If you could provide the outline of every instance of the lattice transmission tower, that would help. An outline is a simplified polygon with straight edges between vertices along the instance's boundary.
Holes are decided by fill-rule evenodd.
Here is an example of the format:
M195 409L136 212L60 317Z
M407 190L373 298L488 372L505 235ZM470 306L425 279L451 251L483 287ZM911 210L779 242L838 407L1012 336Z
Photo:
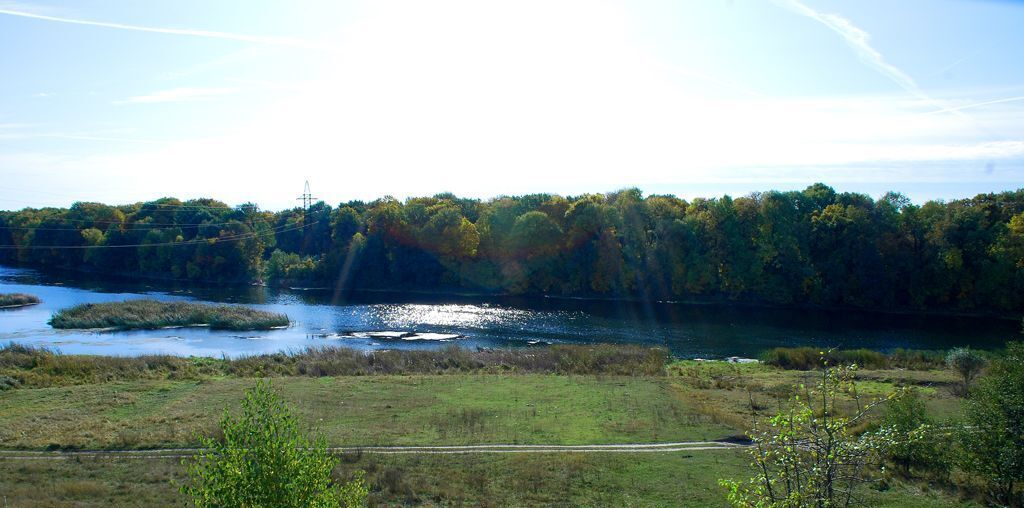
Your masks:
M308 212L309 208L317 198L313 197L310 191L310 185L307 179L305 182L303 194L299 197L295 199L303 201L303 206L304 212Z

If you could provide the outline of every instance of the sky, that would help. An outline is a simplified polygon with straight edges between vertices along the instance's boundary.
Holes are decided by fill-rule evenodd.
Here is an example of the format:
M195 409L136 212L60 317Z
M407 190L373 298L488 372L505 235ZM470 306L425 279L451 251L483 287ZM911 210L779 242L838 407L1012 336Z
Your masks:
M294 207L307 179L315 196L331 203L389 195L401 198L446 192L480 198L541 192L575 195L630 187L687 198L802 188L816 181L876 197L895 189L919 202L1024 188L1024 2L970 0L694 0L336 1L332 0L0 1L0 209L69 205L76 201L127 203L164 197L213 197L234 205L250 201L272 210Z

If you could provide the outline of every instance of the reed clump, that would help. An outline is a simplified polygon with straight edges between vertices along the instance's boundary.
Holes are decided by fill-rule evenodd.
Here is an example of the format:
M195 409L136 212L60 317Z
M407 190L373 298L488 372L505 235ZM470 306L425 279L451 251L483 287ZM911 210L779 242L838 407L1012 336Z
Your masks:
M856 364L861 368L872 369L888 369L927 370L944 368L944 351L911 350L895 349L888 354L868 349L840 350L808 347L777 347L762 353L761 359L764 363L789 370L812 370L820 368L826 361L830 366Z
M623 345L560 345L527 349L471 350L452 345L438 350L391 350L370 352L335 346L315 347L296 352L267 354L236 358L181 357L166 355L152 355L125 357L62 354L53 350L12 343L0 348L0 375L11 379L11 387L42 387L120 381L172 379L203 379L219 377L274 377L297 376L307 377L470 373L491 374L541 373L568 375L664 376L668 355L665 349Z
M55 328L64 329L114 329L118 330L145 329L186 326L208 326L214 329L235 330L263 330L287 326L290 322L286 315L258 310L242 306L205 304L188 302L165 302L147 299L118 302L82 304L59 311L50 319L49 324Z
M21 293L8 293L4 294L0 294L0 308L9 307L15 307L38 304L40 302L39 298L33 295Z

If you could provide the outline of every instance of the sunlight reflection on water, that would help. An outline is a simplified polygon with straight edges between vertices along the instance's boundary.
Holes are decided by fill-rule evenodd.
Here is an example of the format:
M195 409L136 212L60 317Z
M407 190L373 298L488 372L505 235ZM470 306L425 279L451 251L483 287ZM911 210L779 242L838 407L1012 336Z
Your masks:
M379 316L380 321L388 327L397 328L414 328L418 326L458 327L463 328L484 328L500 324L504 326L524 325L534 312L516 309L476 305L464 305L450 304L434 305L412 304L381 304L371 306L371 311Z

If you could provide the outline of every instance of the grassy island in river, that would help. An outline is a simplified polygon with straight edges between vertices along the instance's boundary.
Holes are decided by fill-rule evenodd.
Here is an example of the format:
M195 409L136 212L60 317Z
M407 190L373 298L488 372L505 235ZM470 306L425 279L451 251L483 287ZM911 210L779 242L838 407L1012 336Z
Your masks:
M286 326L290 323L287 315L267 312L239 306L213 305L185 302L164 302L152 300L128 300L130 301L79 305L58 311L48 323L55 328L64 329L87 329L108 328L125 330L130 329L150 329L179 326L209 326L214 329L241 330L259 330Z
M40 303L39 298L33 295L18 293L12 293L8 294L0 294L0 308L14 307L18 307L37 304Z

